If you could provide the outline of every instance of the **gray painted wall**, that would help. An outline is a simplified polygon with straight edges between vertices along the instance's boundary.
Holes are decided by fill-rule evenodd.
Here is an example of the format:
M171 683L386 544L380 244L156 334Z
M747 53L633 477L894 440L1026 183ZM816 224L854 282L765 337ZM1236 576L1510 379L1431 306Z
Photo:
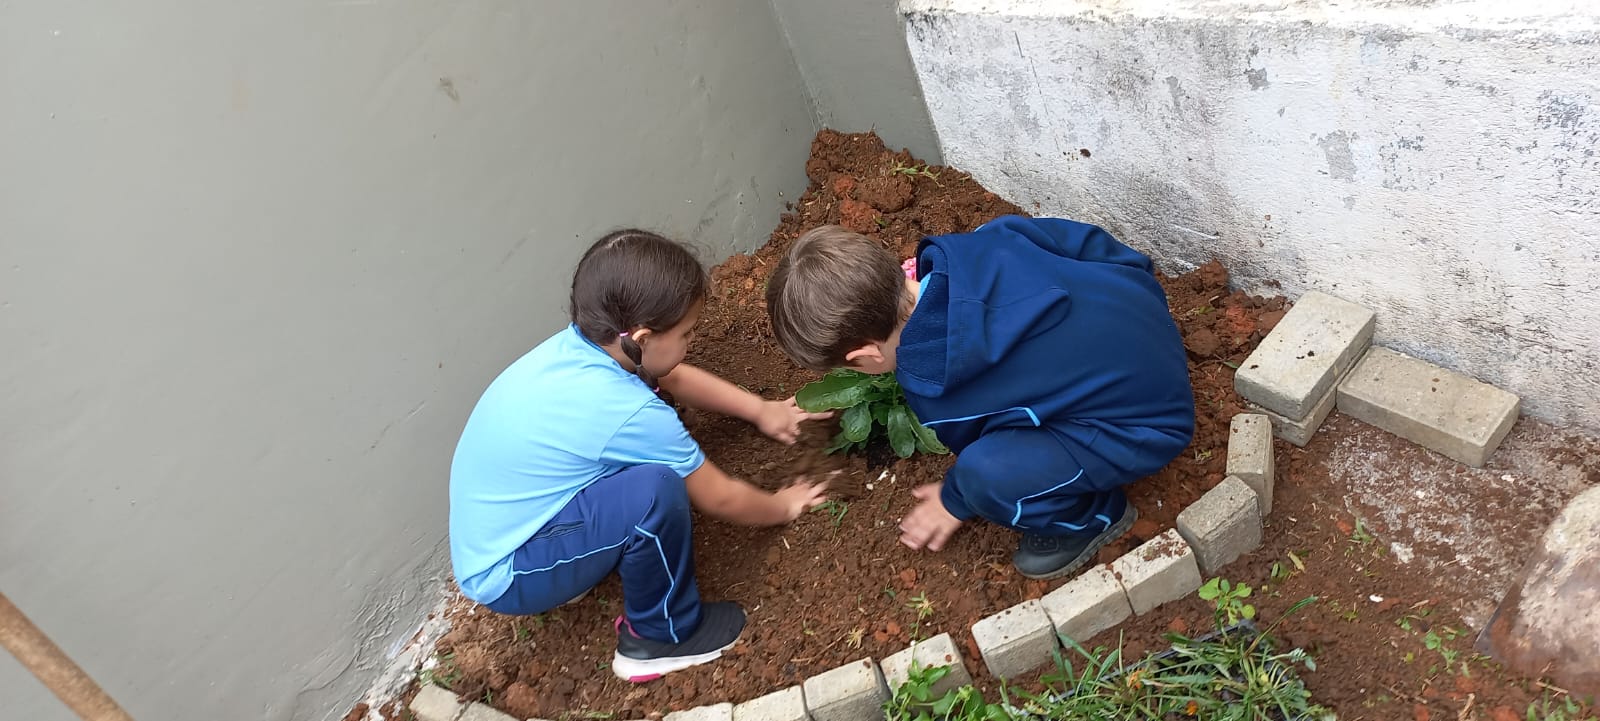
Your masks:
M902 15L897 11L895 0L772 0L813 101L820 125L847 132L876 131L890 149L906 148L926 162L941 163L942 154L906 44Z
M341 715L397 639L412 632L445 565L446 473L451 450L470 406L495 372L562 324L565 283L579 251L601 231L635 223L704 243L708 260L757 245L775 224L784 198L799 195L814 116L770 5L732 0L447 3L426 1L63 3L38 0L0 4L0 537L0 586L139 719L315 719ZM0 653L0 718L66 720L68 713L8 656Z

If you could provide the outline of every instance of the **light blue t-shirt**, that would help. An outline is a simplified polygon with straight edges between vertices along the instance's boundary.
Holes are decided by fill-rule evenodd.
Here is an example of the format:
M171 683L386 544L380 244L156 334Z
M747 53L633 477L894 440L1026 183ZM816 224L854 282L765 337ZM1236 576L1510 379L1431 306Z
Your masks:
M483 604L496 600L511 586L511 556L590 483L628 467L646 464L664 465L686 477L701 466L706 458L675 412L638 378L570 325L513 363L486 390L467 421L453 459L450 480L450 544L455 577L465 596Z

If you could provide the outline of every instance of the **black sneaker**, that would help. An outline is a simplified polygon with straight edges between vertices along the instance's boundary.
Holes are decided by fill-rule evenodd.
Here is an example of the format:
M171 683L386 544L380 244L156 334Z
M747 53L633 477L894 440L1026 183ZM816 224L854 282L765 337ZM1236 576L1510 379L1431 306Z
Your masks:
M1023 576L1039 580L1054 579L1071 573L1093 560L1100 549L1118 538L1130 530L1138 515L1133 505L1129 502L1122 517L1105 531L1097 535L1043 536L1023 533L1012 563Z
M643 638L635 634L623 616L617 618L618 644L611 667L618 677L633 683L641 683L657 679L668 673L715 660L738 640L746 623L746 613L734 602L716 602L702 604L701 622L694 633L679 643L664 643Z

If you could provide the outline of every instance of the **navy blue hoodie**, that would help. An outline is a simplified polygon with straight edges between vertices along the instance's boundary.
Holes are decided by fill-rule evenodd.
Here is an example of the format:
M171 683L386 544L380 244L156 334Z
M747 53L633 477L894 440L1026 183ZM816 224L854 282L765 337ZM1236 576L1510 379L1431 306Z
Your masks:
M1045 427L1053 429L1096 487L1120 486L1157 471L1186 448L1194 432L1194 407L1184 347L1149 259L1095 226L1067 220L1003 216L970 233L924 238L917 252L917 277L925 282L921 297L901 333L896 374L912 410L957 454L982 435L1003 428ZM963 519L974 515L948 483L943 497L948 511Z

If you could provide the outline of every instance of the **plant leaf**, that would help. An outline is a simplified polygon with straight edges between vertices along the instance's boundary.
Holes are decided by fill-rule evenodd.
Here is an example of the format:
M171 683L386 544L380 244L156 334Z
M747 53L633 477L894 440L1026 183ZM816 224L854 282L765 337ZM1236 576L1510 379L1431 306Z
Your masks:
M797 405L808 412L820 412L848 408L862 402L872 389L871 382L873 377L856 371L841 369L829 373L817 381L806 385L797 392L795 397Z
M841 434L853 443L864 442L868 437L872 427L872 411L870 402L850 406L841 416Z
M824 450L825 454L833 454L850 450L855 444L842 432L835 435L831 442Z
M901 458L908 458L916 451L916 435L913 427L917 425L912 419L910 411L905 406L896 406L889 411L887 427L890 444L895 454Z
M935 454L947 454L951 451L942 444L933 430L916 421L914 414L911 414L913 422L913 431L915 435L917 449L924 453Z

